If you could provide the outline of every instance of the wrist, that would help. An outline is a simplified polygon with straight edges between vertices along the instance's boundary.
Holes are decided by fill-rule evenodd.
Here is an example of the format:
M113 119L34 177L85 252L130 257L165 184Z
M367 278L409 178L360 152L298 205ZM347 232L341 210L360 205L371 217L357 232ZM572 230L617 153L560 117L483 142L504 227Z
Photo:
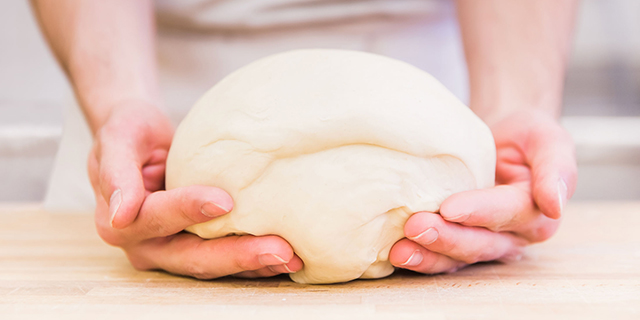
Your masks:
M551 117L555 119L559 119L561 108L561 99L549 98L538 99L532 98L525 99L507 98L502 98L483 101L478 101L471 98L470 107L473 112L480 117L483 121L489 125L494 124L514 114L523 113L529 113L544 116Z
M482 119L489 124L497 122L514 113L528 110L558 118L561 110L563 87L561 72L557 72L558 68L541 68L537 73L524 71L520 74L513 72L486 71L481 73L476 72L476 77L470 77L470 108ZM477 77L481 74L482 78Z
M158 116L166 118L166 115L157 107L157 103L149 99L133 98L124 98L122 99L104 103L91 105L84 108L85 116L94 135L106 124L111 121L119 121L123 118L132 121L145 121L149 118L157 118Z
M167 150L171 142L174 132L174 128L169 118L158 108L143 101L135 100L126 100L117 103L110 107L109 114L103 123L98 127L94 134L94 139L100 140L108 137L111 139L119 139L123 144L125 141L139 150L149 150L160 147Z
M559 119L554 115L544 110L533 108L523 108L521 109L511 111L513 112L502 114L497 114L493 117L488 118L487 120L483 119L494 134L496 134L495 130L504 131L505 127L512 128L506 131L508 132L517 132L530 130L532 128L537 126L541 123L549 124L550 123L554 123L560 125Z

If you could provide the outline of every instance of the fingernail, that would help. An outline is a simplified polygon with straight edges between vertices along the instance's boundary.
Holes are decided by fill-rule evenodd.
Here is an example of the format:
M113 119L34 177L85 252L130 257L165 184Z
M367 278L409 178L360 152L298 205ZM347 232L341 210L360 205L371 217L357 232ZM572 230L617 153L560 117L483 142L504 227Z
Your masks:
M295 273L285 264L280 264L282 265L267 266L272 272L277 273Z
M437 240L438 236L438 231L434 228L430 228L414 237L407 237L410 239L420 244L425 246L431 244Z
M566 183L563 179L559 179L557 186L558 198L560 211L560 215L562 215L565 206L567 201L567 195L568 189Z
M259 262L264 266L273 266L285 264L288 262L279 256L274 254L262 254L258 256Z
M113 228L113 222L115 218L119 208L122 202L122 194L121 189L117 189L117 190L113 192L110 198L109 204L110 216L110 224Z
M217 217L225 214L231 211L218 204L213 202L205 202L201 207L201 213L206 216L211 217Z
M423 260L423 256L420 251L421 250L415 250L412 254L405 262L401 264L401 266L414 267L419 265Z
M469 220L470 214L468 213L464 213L462 214L461 214L452 218L446 219L447 221L460 223L466 221L468 218Z

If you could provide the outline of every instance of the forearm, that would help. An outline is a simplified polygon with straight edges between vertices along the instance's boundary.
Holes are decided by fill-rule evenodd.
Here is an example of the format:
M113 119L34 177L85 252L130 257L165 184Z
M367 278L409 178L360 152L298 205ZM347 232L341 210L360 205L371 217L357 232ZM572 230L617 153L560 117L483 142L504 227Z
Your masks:
M108 117L112 108L121 102L134 101L139 104L152 106L158 104L158 96L154 41L155 33L151 1L145 0L136 1L122 0L96 1L68 0L32 0L34 12L53 51L70 80L77 98L94 133L101 127Z
M574 18L578 0L541 0L531 1L495 0L458 0L457 9L469 72L470 90L470 107L487 122L494 122L522 108L535 109L559 117L561 104L566 63L570 49Z

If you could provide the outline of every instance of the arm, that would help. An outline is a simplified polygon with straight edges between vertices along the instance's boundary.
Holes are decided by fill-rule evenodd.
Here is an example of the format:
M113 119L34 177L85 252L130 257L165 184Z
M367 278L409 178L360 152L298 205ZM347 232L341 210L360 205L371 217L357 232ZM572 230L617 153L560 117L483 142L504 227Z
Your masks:
M470 84L470 106L482 119L491 124L518 110L527 109L534 109L558 118L560 112L566 63L569 53L577 0L567 0L558 1L550 0L528 1L488 0L479 1L469 0L459 0L457 4L458 14L468 67Z
M458 0L457 8L469 71L470 85L470 107L491 127L497 149L496 184L494 188L464 192L452 195L442 203L439 214L424 212L414 214L405 225L406 238L396 244L389 255L393 265L425 273L436 273L455 270L463 266L480 261L517 259L525 245L546 240L554 234L558 227L563 208L575 189L577 173L573 141L557 120L560 112L564 76L577 0L548 0L526 1L496 0Z
M76 96L94 134L102 127L114 107L121 103L130 102L151 107L159 104L157 83L154 41L155 36L152 1L57 1L33 0L32 4L41 27L54 53L73 86Z
M192 234L180 232L187 226L207 221L232 211L233 201L225 191L214 187L194 186L163 191L166 159L173 135L173 128L166 116L155 107L159 104L155 62L153 6L150 0L120 0L98 1L68 0L33 0L32 4L36 15L53 51L73 85L74 91L94 135L94 143L88 162L90 179L95 192L97 206L95 216L98 233L108 243L122 248L134 267L144 270L159 269L200 278L212 278L233 274L250 277L267 276L299 270L303 265L287 242L278 237L235 236L211 240L204 240Z

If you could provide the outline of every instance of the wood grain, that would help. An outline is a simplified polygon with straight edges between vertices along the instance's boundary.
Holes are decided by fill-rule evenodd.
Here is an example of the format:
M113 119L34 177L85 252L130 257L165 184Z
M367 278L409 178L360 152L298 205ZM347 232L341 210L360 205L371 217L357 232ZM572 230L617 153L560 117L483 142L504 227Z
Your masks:
M267 318L334 319L513 319L553 318L564 319L640 319L640 203L578 203L569 204L561 229L550 241L529 247L522 261L507 264L487 263L468 267L454 274L426 276L408 272L396 272L393 276L378 280L361 280L335 285L299 285L285 277L257 280L226 278L210 281L201 281L160 272L138 272L131 267L121 250L105 245L95 233L91 213L48 214L35 205L21 204L0 205L0 319L97 319L240 318L263 319Z

